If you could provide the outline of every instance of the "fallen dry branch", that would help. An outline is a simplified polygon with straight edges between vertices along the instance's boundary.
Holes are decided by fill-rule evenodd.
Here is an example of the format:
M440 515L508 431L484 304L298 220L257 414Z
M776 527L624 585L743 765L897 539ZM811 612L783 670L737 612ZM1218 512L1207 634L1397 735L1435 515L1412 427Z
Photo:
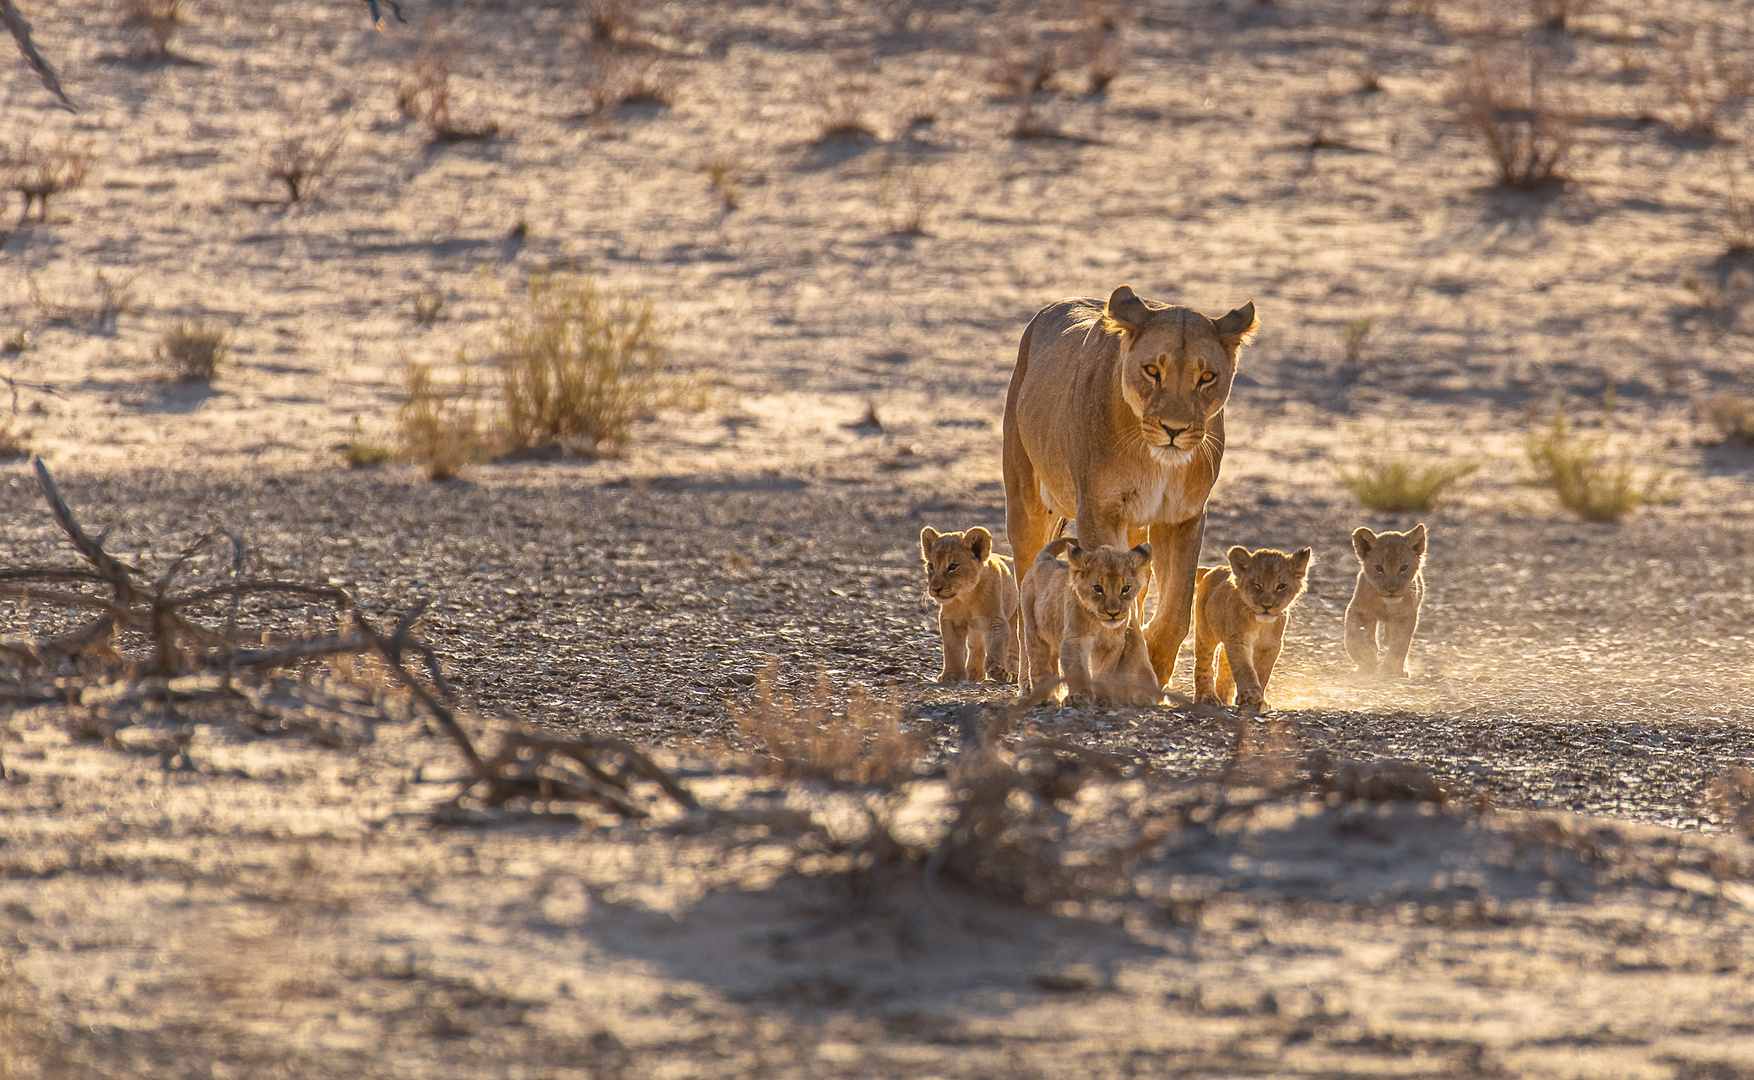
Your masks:
M16 664L22 677L0 686L0 701L51 708L70 735L118 749L158 756L166 767L193 768L188 750L196 721L226 723L255 735L296 734L333 749L350 749L371 741L376 723L387 718L380 694L336 681L270 679L273 670L318 659L373 655L455 745L468 769L451 811L473 802L492 809L521 801L545 809L559 802L590 805L633 820L651 816L632 789L634 780L650 783L685 812L700 809L693 796L647 756L623 740L547 738L516 725L501 735L495 752L485 759L447 699L453 696L436 651L413 634L427 604L418 603L384 632L344 588L244 576L245 546L237 535L221 529L198 538L155 577L116 558L80 525L43 461L34 460L35 475L49 511L86 567L30 566L0 568L0 597L64 613L93 612L96 617L69 632L0 644L0 659ZM352 629L245 644L236 624L240 600L275 596L329 605ZM231 582L174 592L178 576L222 537L232 543ZM124 656L116 644L120 630L144 634L150 646L148 658ZM205 625L192 610L228 600L224 626ZM408 669L409 658L425 666L424 680ZM80 585L100 587L108 596L73 590Z
M0 0L0 22L4 24L14 39L24 59L37 75L44 88L56 97L61 105L71 111L77 111L71 100L61 87L56 72L35 46L31 36L31 28L16 7L13 0Z

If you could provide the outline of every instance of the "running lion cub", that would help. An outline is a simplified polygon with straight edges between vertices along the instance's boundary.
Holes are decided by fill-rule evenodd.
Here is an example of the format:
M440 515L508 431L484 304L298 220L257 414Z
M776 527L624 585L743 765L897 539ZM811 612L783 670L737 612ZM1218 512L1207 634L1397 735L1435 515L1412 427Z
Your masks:
M1251 553L1240 545L1228 550L1229 565L1198 569L1194 608L1195 636L1195 697L1200 703L1229 705L1234 691L1236 707L1246 711L1262 711L1266 686L1280 652L1291 606L1304 590L1313 552L1307 547L1290 554L1265 548ZM1218 657L1214 682L1214 654L1222 647L1222 655Z
M1426 527L1422 522L1405 533L1386 532L1379 535L1362 526L1352 532L1352 545L1360 563L1354 595L1344 614L1344 646L1360 674L1399 678L1407 677L1406 660L1418 624L1419 612L1426 591L1422 573L1426 548ZM1383 648L1378 652L1379 626Z
M1136 614L1138 598L1143 596L1151 580L1151 548L1146 543L1128 550L1109 545L1087 551L1078 547L1074 538L1062 537L1045 546L1024 577L1021 596L1023 637L1030 687L1063 675L1072 701L1135 706L1152 705L1163 698ZM1063 551L1067 562L1058 560Z
M938 682L985 681L989 667L1008 683L1019 669L1013 652L1018 620L1018 587L1010 559L992 552L993 537L985 527L941 534L927 526L920 535L921 548L927 571L929 594L941 604L939 621L944 661Z

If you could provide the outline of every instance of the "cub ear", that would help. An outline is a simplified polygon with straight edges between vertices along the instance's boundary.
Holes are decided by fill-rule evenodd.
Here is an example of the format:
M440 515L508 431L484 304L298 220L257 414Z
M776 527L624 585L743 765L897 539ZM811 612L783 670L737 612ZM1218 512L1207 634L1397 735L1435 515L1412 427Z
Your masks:
M1312 548L1306 547L1298 550L1292 555L1290 562L1292 571L1300 577L1304 576L1313 560Z
M1424 523L1418 523L1407 535L1412 549L1422 555L1426 552L1426 527Z
M1104 307L1104 318L1111 327L1135 335L1141 332L1151 313L1129 285L1123 284L1114 290Z
M1234 574L1239 577L1246 573L1251 563L1251 554L1244 546L1238 545L1232 547L1227 553L1227 558Z
M930 527L924 527L921 532L920 538L922 557L929 560L932 548L941 535L936 530Z
M1068 542L1065 547L1064 554L1072 568L1082 570L1086 563L1088 557L1086 552L1074 543Z
M978 561L984 562L992 551L993 539L989 531L983 527L978 526L968 530L963 534L965 541L969 546Z
M1361 526L1354 530L1352 537L1352 546L1358 558L1362 560L1368 557L1377 540L1376 534L1366 527Z
M1129 550L1129 565L1135 569L1149 567L1151 558L1151 548L1149 543L1142 543Z
M1251 341L1259 325L1254 305L1252 300L1213 322L1214 329L1226 351L1234 357L1237 350Z

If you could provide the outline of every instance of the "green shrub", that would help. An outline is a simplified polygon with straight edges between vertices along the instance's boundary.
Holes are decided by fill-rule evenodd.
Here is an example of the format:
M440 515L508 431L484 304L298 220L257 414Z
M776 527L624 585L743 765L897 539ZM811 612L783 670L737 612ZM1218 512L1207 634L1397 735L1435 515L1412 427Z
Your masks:
M482 459L488 452L487 441L483 438L473 400L473 380L466 362L455 389L447 389L436 383L431 365L410 361L404 366L405 394L397 413L398 455L401 459L421 466L430 480L447 480L456 477L464 466Z
M1525 452L1536 483L1552 488L1563 506L1587 521L1614 522L1639 505L1659 499L1664 480L1661 474L1654 472L1640 478L1629 461L1629 453L1622 449L1612 462L1607 460L1607 436L1586 437L1572 432L1566 412L1557 409L1550 423L1534 426L1525 439Z
M1419 467L1402 460L1368 455L1359 458L1352 469L1339 472L1338 481L1352 493L1363 509L1391 513L1428 512L1439 499L1444 489L1475 472L1480 466L1475 462Z
M502 432L510 450L556 444L587 456L615 452L625 444L634 422L665 407L699 405L699 394L690 380L669 370L664 341L655 324L651 300L607 297L589 276L557 275L533 279L524 309L505 320L498 334L498 364L504 411Z

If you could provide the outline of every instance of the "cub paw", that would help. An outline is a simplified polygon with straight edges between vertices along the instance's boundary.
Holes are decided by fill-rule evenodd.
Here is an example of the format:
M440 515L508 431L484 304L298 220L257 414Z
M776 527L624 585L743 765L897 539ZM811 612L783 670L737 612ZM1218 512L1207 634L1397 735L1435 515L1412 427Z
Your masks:
M1002 683L1012 683L1016 681L1017 673L997 663L988 663L986 667L986 674L991 680Z

